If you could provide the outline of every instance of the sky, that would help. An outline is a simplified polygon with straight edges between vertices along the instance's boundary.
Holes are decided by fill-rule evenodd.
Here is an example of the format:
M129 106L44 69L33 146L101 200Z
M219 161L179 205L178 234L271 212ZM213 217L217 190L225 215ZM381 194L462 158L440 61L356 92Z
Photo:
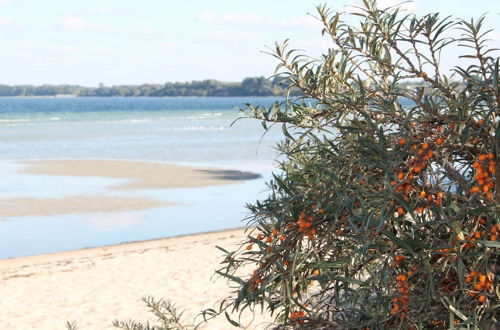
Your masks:
M327 0L323 1L293 0L187 0L180 1L162 0L0 0L0 84L78 84L86 86L153 83L214 79L225 81L238 81L251 76L271 76L277 63L273 57L265 53L278 41L289 39L293 48L298 48L313 56L317 56L329 48L329 40L321 36L321 25L314 16L316 4L326 3L334 11L350 11L348 6L358 2L354 0ZM500 0L416 0L405 5L406 9L418 15L433 12L464 18L477 17L488 12L486 25L496 31L490 34L493 39L492 44L500 48ZM381 7L399 2L395 0L380 0Z

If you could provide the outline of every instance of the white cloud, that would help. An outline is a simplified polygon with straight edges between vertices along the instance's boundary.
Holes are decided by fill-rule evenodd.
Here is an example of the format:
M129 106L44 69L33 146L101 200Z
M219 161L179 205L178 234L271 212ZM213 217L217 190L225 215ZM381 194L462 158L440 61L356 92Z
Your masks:
M300 16L302 17L297 17L285 20L280 20L274 21L276 25L286 28L300 28L309 27L316 28L322 26L322 23L317 19L311 16Z
M165 42L161 43L159 43L158 46L160 49L173 49L178 48L179 45L175 43Z
M83 16L89 15L96 16L96 15L117 16L123 15L132 12L132 10L122 9L118 8L104 7L99 7L95 8L91 8L80 12L80 15L85 15Z
M251 39L256 39L260 38L260 35L255 33L241 30L220 30L207 34L207 37L215 39L220 39L227 40L234 39L232 40Z
M199 16L198 15L199 19L206 21L211 21L217 19L218 16L215 14L211 12L207 11L204 12L202 12Z
M409 12L414 13L419 9L418 5L414 2L413 1L397 0L378 0L377 5L379 9L384 9L398 5L404 10ZM355 0L351 1L350 6L363 7L361 0Z
M232 12L221 15L211 12L206 11L201 13L198 17L200 20L208 22L223 22L235 24L249 25L247 24L259 25L265 27L297 28L316 27L322 26L321 24L316 18L307 15L303 16L294 17L287 19L275 19L252 13L236 13Z
M8 19L0 17L0 26L8 26L12 25L12 21L11 21Z
M63 19L60 25L62 29L73 30L83 30L87 28L87 22L85 18L74 16L68 16L64 18Z
M236 22L241 23L239 22L250 23L260 23L264 21L264 17L253 13L227 13L222 16L222 20L228 22Z
M121 32L124 32L124 30L112 27L101 23L89 22L86 18L79 16L66 16L59 25L59 29L60 28L64 30L81 31L89 30L96 31Z
M378 0L379 9L380 8L385 8L397 5L400 5L402 9L406 10L410 12L414 13L418 10L418 6L415 2L411 1L412 2L397 0Z

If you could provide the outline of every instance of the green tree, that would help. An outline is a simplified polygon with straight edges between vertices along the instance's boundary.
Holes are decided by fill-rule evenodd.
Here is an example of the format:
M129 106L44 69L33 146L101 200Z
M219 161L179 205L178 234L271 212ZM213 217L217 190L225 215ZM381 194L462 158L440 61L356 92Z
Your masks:
M270 196L249 206L248 239L237 251L228 252L219 273L234 282L237 289L219 312L265 307L275 315L278 327L417 329L465 327L491 329L499 327L500 293L500 243L498 239L500 190L495 188L499 170L500 112L499 59L487 45L484 17L466 21L431 13L420 17L404 13L399 6L379 9L374 0L364 0L353 12L360 20L358 24L349 24L345 14L330 11L324 6L318 7L318 15L324 26L322 33L332 39L331 49L319 59L312 59L288 48L288 42L278 45L273 54L279 62L278 75L287 79L289 86L300 90L304 96L287 100L267 108L249 106L249 112L266 126L282 124L285 139L278 147L283 156L279 172L269 184ZM444 51L466 61L464 66L444 72L440 56ZM253 267L253 272L245 277L236 276L243 267Z

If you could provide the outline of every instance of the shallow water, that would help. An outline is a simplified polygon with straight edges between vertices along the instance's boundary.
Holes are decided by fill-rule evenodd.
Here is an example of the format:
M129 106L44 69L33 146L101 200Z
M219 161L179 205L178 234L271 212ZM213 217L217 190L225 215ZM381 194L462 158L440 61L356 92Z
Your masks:
M144 190L113 192L113 196L149 197L178 204L139 211L61 215L45 217L9 217L0 222L0 258L5 258L60 251L125 242L239 227L244 225L243 219L247 214L244 204L265 197L265 180L270 177L276 152L274 147L282 132L278 127L265 135L258 121L242 120L231 126L239 114L235 107L243 107L246 102L263 105L270 105L276 99L266 98L79 98L70 99L44 98L2 98L0 102L0 152L1 198L23 197L60 198L72 195L109 194L109 187L118 180L106 178L34 175L16 172L23 167L14 160L51 159L109 159L154 161L252 171L263 175L262 178L231 185L184 189Z

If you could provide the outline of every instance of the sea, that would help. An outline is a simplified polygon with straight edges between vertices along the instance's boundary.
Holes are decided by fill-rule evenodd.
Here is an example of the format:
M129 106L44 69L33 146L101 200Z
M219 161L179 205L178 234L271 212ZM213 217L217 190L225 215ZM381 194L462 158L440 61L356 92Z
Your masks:
M266 183L276 168L277 146L282 136L281 127L273 127L266 132L259 121L248 117L241 109L245 109L247 104L266 106L283 99L255 97L218 97L126 98L114 97L110 98L0 98L0 199L25 197L38 198L59 198L67 196L100 193L108 189L111 179L95 177L76 177L24 174L19 171L28 165L21 163L27 160L103 159L110 160L136 160L246 171L260 174L259 178L231 185L183 189L162 189L122 192L122 196L147 196L176 204L137 211L96 213L81 213L45 216L0 217L0 259L63 251L114 244L243 227L249 214L246 204L266 197L269 192Z

